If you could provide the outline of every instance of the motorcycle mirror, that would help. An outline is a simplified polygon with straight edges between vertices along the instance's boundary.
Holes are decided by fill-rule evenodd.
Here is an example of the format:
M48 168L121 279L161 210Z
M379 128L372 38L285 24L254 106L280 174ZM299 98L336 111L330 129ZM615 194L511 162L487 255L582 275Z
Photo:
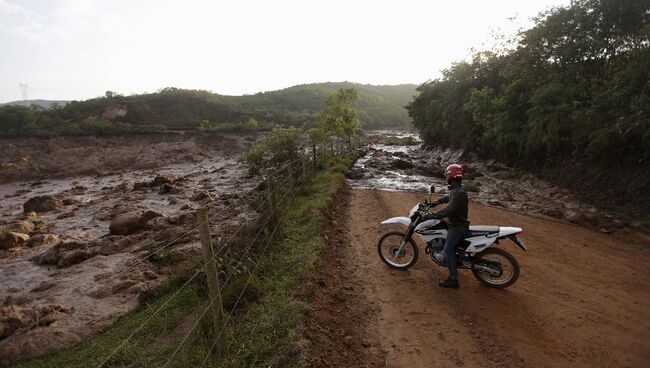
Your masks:
M436 186L432 185L430 187L430 193L433 194L435 193L435 187Z

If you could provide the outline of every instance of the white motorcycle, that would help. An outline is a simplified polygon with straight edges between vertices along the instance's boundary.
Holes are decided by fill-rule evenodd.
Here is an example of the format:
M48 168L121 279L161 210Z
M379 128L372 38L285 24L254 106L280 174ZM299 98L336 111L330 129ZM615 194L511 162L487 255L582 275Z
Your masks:
M471 226L456 248L456 261L459 269L471 269L472 273L482 284L494 288L507 288L516 282L520 271L518 263L511 254L502 249L493 246L501 240L510 239L522 250L527 251L527 247L519 237L523 229L515 227L485 226ZM427 214L432 205L431 198L415 205L411 210L408 217L395 217L385 220L381 224L403 224L408 226L406 233L395 231L389 232L382 236L378 243L378 251L381 258L390 267L403 270L410 268L418 260L418 249L412 237L415 232L426 244L425 253L430 255L433 261L440 266L445 266L442 253L447 234L448 224L438 219L422 221L423 216ZM435 188L431 185L431 193L435 193Z

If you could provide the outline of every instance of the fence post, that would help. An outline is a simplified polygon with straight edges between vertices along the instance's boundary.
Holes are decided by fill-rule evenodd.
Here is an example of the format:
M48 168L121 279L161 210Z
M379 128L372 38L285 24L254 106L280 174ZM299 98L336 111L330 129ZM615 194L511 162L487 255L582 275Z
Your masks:
M273 170L268 169L266 174L267 180L267 185L269 193L270 201L270 217L268 223L267 221L269 231L275 227L275 222L276 208L277 202L275 190L275 184L273 178Z
M294 172L292 163L290 162L287 166L287 171L288 183L290 184L294 182Z
M197 218L199 222L199 231L204 260L206 264L204 271L207 277L209 292L209 297L212 302L212 311L215 334L219 334L215 343L216 353L219 358L222 356L224 344L224 336L221 332L224 324L222 300L220 292L220 288L215 259L213 250L209 223L208 222L208 208L199 208L197 211Z

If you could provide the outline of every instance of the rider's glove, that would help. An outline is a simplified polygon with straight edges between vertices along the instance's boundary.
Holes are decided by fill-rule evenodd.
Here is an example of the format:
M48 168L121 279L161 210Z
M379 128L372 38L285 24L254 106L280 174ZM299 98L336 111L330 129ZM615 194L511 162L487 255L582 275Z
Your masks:
M437 218L437 213L435 212L430 212L422 217L422 221L425 221Z

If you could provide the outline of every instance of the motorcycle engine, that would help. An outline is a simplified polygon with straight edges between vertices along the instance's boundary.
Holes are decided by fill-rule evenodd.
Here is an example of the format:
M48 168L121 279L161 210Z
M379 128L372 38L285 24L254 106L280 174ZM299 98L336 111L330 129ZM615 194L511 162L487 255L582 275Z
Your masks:
M443 238L435 238L426 243L428 244L427 245L425 249L425 253L428 254L433 252L442 250L444 247L445 239Z

